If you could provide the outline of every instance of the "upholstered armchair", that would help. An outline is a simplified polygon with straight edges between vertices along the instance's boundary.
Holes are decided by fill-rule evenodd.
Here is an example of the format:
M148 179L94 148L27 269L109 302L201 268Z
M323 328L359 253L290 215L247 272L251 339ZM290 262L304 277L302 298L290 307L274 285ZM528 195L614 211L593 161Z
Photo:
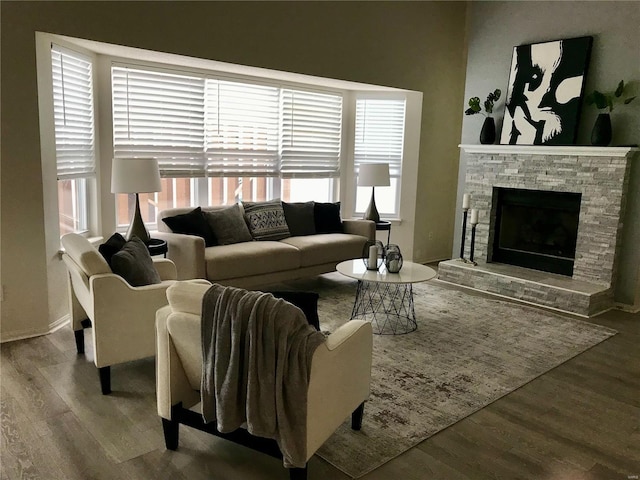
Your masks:
M275 440L252 436L243 427L229 433L218 432L216 422L204 423L201 408L201 384L203 364L202 331L202 311L203 297L210 286L178 281L167 289L168 305L159 309L156 316L156 331L157 343L156 372L157 409L162 420L167 450L176 450L178 446L180 424L199 429L279 458L283 458ZM372 356L372 328L369 322L354 320L347 322L326 338L313 352L307 393L306 420L306 462L351 414L352 429L360 430L365 400L369 397ZM306 479L306 467L289 468L291 479Z
M76 234L66 234L61 240L65 252L62 256L68 270L70 282L69 295L71 325L74 331L78 354L85 354L84 328L90 327L94 356L94 362L99 371L102 394L111 393L110 366L155 355L155 341L154 324L156 311L167 303L166 291L176 278L176 268L172 261L165 259L153 259L153 265L160 278L160 283L133 287L123 277L112 272L111 267L95 247L83 236Z

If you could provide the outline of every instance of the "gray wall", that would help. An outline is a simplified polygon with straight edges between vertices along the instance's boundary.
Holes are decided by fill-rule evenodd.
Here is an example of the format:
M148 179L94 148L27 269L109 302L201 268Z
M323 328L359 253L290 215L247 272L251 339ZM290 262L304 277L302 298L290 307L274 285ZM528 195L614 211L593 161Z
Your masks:
M513 46L523 44L588 35L594 36L593 47L585 91L614 89L620 79L635 81L629 86L639 94L640 68L640 2L589 1L585 2L527 2L471 2L468 13L468 54L464 104L459 107L463 110L469 97L476 96L484 99L489 92L499 87L504 93L497 106L496 121L499 139ZM640 262L640 194L640 168L633 168L627 212L627 230L625 231L617 300L626 303L632 303L638 289L638 266ZM640 97L633 104L615 109L612 114L614 134L612 145L640 143ZM461 200L466 172L463 154L460 161L454 242L452 257L458 258L461 232ZM584 106L578 128L577 144L589 144L590 132L598 112L594 107ZM462 144L477 144L484 116L464 117L461 138ZM635 162L640 161L637 154Z

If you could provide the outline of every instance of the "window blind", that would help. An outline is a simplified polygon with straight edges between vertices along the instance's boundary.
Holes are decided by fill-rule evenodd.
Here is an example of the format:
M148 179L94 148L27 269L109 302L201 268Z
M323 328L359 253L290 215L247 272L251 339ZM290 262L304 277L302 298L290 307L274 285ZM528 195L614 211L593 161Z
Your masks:
M206 82L205 105L206 167L207 176L225 177L230 176L277 176L279 166L278 147L279 125L279 89L275 87L214 79L208 78Z
M297 177L301 178L334 177L339 176L340 166L340 155L342 120L342 96L336 95L289 89L283 89L283 110L282 115L283 121L281 143L281 159L280 172L282 177L288 178Z
M82 178L94 175L95 171L95 149L92 63L90 58L75 52L64 49L52 44L52 69L56 155L58 179Z
M151 157L157 159L162 177L190 177L205 176L204 144L204 97L205 79L198 77L151 70L145 70L113 66L112 74L114 154L115 158L140 157Z
M357 170L361 163L388 163L391 177L400 177L402 164L405 117L405 100L385 99L368 99L356 99L355 149L354 154L354 162Z

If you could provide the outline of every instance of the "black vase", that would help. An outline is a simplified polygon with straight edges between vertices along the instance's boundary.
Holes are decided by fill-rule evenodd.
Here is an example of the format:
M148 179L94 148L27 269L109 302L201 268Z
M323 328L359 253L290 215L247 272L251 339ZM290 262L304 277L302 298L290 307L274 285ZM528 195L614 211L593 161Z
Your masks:
M495 122L493 117L486 117L483 124L480 134L480 144L494 144L496 137L496 131Z
M591 142L593 146L607 146L610 144L612 137L612 129L610 115L607 113L600 113L597 118L592 131L591 138Z

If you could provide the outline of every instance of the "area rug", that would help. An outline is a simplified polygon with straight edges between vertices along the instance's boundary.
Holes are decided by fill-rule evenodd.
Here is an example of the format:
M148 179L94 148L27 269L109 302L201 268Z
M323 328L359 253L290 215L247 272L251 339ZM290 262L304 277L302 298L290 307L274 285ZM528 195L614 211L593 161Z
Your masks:
M352 478L359 478L443 429L462 419L615 334L614 330L531 307L468 293L433 280L429 282L414 285L415 308L418 325L417 331L402 335L374 335L371 396L366 404L362 430L352 431L348 420L316 453ZM320 294L319 314L322 330L334 331L350 317L357 283L335 272L312 279L286 284L289 288L315 291Z

